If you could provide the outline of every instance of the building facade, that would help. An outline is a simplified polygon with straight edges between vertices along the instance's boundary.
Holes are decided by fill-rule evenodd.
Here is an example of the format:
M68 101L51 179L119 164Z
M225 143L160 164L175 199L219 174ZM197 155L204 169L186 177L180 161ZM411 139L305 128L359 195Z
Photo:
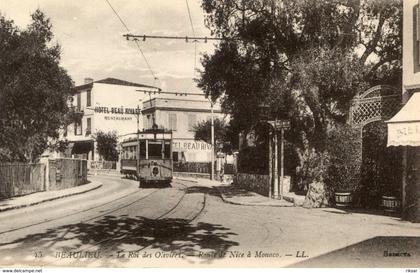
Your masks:
M207 120L211 118L211 105L209 101L205 99L167 98L161 97L157 97L144 102L142 111L143 117L143 128L152 128L154 122L159 128L172 130L173 134L173 157L174 161L200 162L210 162L212 149L211 145L203 141L197 141L194 139L195 133L194 129L198 122ZM213 112L214 118L224 119L227 117L222 114L220 104L216 103L213 107Z
M125 81L113 78L106 78L106 79L95 81L91 79L85 79L85 84L74 87L75 94L70 102L70 106L73 122L64 129L61 137L69 142L68 148L64 154L59 156L83 158L91 160L100 160L99 156L96 151L96 143L94 137L95 133L101 131L105 133L115 131L120 138L126 134L135 133L137 129L142 130L143 121L142 123L141 108L142 102L149 98L149 95L143 91L157 92L159 89L155 87Z
M402 102L404 106L391 120L387 121L388 125L388 146L400 146L403 152L402 210L403 217L408 220L416 222L420 222L420 9L418 0L403 0L403 71Z

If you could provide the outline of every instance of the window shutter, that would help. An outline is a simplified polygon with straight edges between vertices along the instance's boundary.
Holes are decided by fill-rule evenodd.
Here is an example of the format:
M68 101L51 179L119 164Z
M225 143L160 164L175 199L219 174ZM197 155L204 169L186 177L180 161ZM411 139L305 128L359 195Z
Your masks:
M169 129L173 130L177 130L177 115L175 114L170 114L168 115L169 117Z
M87 107L91 106L91 90L88 90L86 94L87 98L86 101L86 105Z
M415 44L417 47L417 56L418 54L417 61L417 65L420 65L420 7L420 0L417 2L419 2L416 8L415 7L416 17L415 15L416 21L416 25L415 23L416 31L416 40Z
M188 129L189 131L193 131L194 129L195 124L196 126L196 115L194 114L188 114Z
M80 111L81 107L81 96L80 91L77 95L77 110Z

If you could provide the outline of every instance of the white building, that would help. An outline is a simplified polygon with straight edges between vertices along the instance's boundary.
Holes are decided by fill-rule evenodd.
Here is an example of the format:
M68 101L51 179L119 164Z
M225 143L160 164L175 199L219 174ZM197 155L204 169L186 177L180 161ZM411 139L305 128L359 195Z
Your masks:
M115 131L119 137L130 133L135 133L137 129L142 130L142 119L140 110L143 101L149 98L149 94L142 91L158 91L158 88L141 84L129 82L113 78L107 78L102 80L94 81L91 79L85 79L85 84L74 87L75 94L71 103L72 110L74 115L79 117L80 120L69 125L63 133L63 138L68 140L70 144L66 152L66 156L78 157L93 160L98 160L99 156L96 152L96 144L92 135L99 131L108 132Z
M402 89L403 101L404 106L392 119L388 121L388 146L401 146L403 150L403 173L402 206L404 218L416 222L420 222L420 122L420 9L418 0L403 0L403 85Z
M175 161L211 162L211 144L201 141L194 141L194 127L198 122L209 119L211 115L211 106L209 101L202 96L179 94L174 93L162 92L159 88L112 78L107 78L102 80L94 81L90 79L85 79L85 84L74 87L75 94L71 102L71 107L75 122L71 123L62 133L61 138L68 141L69 145L65 153L59 156L82 158L93 160L101 160L96 150L96 142L93 135L97 132L116 132L120 141L133 136L139 130L152 128L154 119L159 128L165 128L173 131L173 157ZM221 119L225 118L221 111L220 103L216 103L213 107L214 117Z
M152 99L144 102L142 111L143 115L144 128L152 128L154 122L160 128L168 129L173 131L173 157L174 161L203 162L211 162L211 144L201 141L194 140L195 133L194 128L197 123L207 120L211 118L211 105L208 99L200 98L192 98L195 96L187 96L185 97L174 97L170 98L158 97ZM220 104L216 103L213 107L214 118L222 119L227 118L222 114Z

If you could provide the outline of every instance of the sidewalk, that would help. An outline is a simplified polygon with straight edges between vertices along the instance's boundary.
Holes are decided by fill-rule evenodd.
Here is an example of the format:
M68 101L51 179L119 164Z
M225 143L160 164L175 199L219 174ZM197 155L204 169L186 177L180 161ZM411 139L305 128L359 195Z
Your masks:
M283 200L274 199L252 192L234 186L230 183L222 183L218 181L212 181L208 179L200 178L176 177L176 179L194 182L201 186L212 187L217 189L221 197L224 202L237 205L252 206L262 206L283 207L287 207L300 206L303 202L304 197L298 196L292 194L288 194Z
M17 197L13 197L5 200L0 200L0 212L8 210L20 208L35 205L44 202L62 198L78 194L81 194L98 188L102 186L102 183L98 182L90 182L90 183L83 185L67 189L62 190L50 191L39 192Z

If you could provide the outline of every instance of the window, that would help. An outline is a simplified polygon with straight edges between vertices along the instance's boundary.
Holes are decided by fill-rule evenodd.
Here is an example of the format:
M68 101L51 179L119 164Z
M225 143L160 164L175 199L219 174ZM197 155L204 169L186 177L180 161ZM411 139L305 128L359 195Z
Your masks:
M88 106L86 107L91 106L91 90L89 90L86 92L87 98L86 106Z
M196 125L196 115L194 114L188 114L188 129L189 131L193 131L195 130L194 126Z
M178 162L179 161L178 156L178 152L172 152L172 157L174 162Z
M91 133L91 118L87 118L86 133L86 135L90 135Z
M413 8L413 34L412 32L413 38L413 55L414 73L416 73L420 71L420 12L419 5L415 5Z
M76 121L74 124L74 135L82 135L82 120L78 120L80 121Z
M172 130L177 130L177 116L174 112L174 114L170 114L168 115L169 123L168 121L169 127L169 129Z
M131 149L132 153L131 154L131 159L137 159L137 146L132 146Z
M140 143L140 158L146 158L146 142L145 140L141 140Z
M162 158L162 142L160 141L149 141L148 144L148 152L149 158Z
M171 145L170 141L165 141L164 148L164 158L166 159L170 159Z

